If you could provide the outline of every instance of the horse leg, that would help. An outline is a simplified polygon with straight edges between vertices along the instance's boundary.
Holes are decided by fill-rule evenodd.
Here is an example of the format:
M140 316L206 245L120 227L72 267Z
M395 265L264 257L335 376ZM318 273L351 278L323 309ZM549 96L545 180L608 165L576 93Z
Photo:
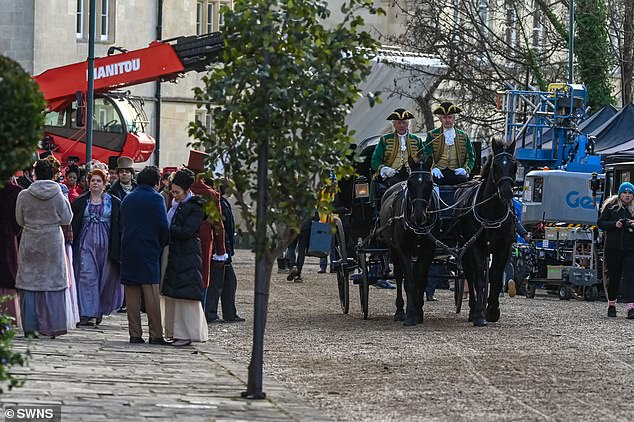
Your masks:
M489 295L487 302L486 313L486 319L490 322L497 322L500 316L499 301L499 295L503 287L503 277L504 269L509 258L511 244L505 244L496 249L492 255L492 261L489 273L489 284L490 288Z
M402 264L395 250L389 250L392 257L394 268L394 273L397 286L396 311L394 317L394 321L403 321L405 317L404 313L403 286L403 275Z
M403 268L404 280L407 304L406 307L405 318L403 324L406 326L411 326L415 325L417 320L416 315L416 297L417 293L416 288L416 283L414 278L411 260L411 257L404 254L401 257Z
M472 274L472 280L469 280L470 286L470 295L474 295L473 300L470 296L470 312L472 316L474 326L486 326L487 324L484 313L484 307L486 299L484 295L485 290L484 269L483 263L485 262L486 245L482 246L478 242L469 252L469 256L464 261L465 268L466 272Z
M421 281L420 286L420 302L421 306L420 311L420 323L422 323L424 318L424 302L425 292L427 287L428 281L428 274L433 260L434 254L434 248L432 244L427 250L432 252L423 254L423 255L418 257L419 269L419 276Z
M469 309L468 322L473 322L475 306L475 295L473 287L474 285L474 274L468 264L463 265L463 272L465 280L465 287L468 293L468 301ZM464 295L464 290L460 294ZM465 258L466 256L469 254L465 254Z
M422 266L420 261L421 257L418 257L416 262L413 266L413 270L414 282L416 291L415 300L415 315L417 324L421 324L423 321L423 314L424 288L422 287L424 283L423 278Z

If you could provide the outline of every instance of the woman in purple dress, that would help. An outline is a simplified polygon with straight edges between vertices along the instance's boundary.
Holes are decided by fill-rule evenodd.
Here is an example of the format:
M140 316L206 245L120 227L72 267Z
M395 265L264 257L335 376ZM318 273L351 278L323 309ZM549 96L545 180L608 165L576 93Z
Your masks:
M75 273L78 295L80 319L79 326L94 326L100 323L102 317L121 307L123 299L123 286L120 279L119 257L120 249L119 216L120 201L115 197L105 192L107 174L101 169L95 168L87 175L88 191L81 195L72 203L73 213L72 227L73 231L73 249Z

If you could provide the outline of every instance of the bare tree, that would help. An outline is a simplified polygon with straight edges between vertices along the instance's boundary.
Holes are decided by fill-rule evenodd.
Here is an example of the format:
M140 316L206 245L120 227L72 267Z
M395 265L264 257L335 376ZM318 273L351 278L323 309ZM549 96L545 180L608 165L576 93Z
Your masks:
M618 57L617 70L621 79L621 92L622 106L631 103L634 99L634 3L630 0L608 0L609 34L614 57Z
M503 129L502 117L495 108L497 91L511 88L524 89L546 89L548 83L565 79L567 62L566 55L567 41L562 43L562 32L567 33L567 28L556 28L548 16L555 17L555 22L561 22L567 9L548 0L535 0L532 7L526 7L532 2L524 0L428 0L417 4L401 2L397 4L408 17L409 22L405 35L390 40L408 50L439 56L448 66L446 74L442 75L440 89L415 99L420 107L426 130L434 126L431 103L446 99L453 99L463 106L465 123L477 125L487 137L498 136ZM436 98L439 93L453 98ZM554 14L558 9L559 15Z

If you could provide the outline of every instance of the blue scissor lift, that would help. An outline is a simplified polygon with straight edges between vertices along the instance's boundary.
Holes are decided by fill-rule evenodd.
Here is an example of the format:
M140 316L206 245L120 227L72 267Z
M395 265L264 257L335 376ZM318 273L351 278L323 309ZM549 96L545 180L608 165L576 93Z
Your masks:
M577 125L586 118L587 91L582 84L553 83L549 85L548 91L509 90L504 92L500 110L505 113L505 139L508 144L516 140L516 158L527 170L542 167L578 172L602 172L600 157L593 155L593 144L586 135L578 132Z

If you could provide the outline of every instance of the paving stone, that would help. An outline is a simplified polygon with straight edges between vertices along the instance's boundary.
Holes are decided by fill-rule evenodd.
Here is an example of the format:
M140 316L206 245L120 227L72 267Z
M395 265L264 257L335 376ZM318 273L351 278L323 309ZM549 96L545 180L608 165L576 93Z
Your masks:
M56 339L27 340L21 337L15 337L16 350L31 352L28 368L15 368L14 374L26 379L24 386L1 395L1 402L8 405L49 404L61 404L63 420L80 421L110 420L125 421L163 420L255 422L280 421L326 421L330 419L298 398L297 394L266 378L264 388L268 397L264 400L245 400L240 397L241 392L246 390L248 368L233 359L231 354L210 342L181 348L129 343L126 314L115 314L106 318L98 329L78 329Z

